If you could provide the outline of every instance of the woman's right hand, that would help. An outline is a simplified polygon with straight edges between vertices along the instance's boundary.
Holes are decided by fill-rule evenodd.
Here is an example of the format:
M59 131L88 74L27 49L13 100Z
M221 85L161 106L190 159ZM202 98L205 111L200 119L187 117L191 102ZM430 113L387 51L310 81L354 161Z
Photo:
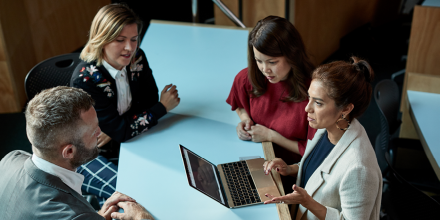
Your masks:
M247 141L252 139L251 135L248 132L246 132L252 128L250 127L254 125L254 122L250 119L246 119L237 124L237 128L236 126L237 134L240 140L243 140Z
M180 103L180 99L175 85L170 84L165 86L161 93L160 100L160 101L164 106L165 107L167 112L171 111L173 109Z
M291 175L296 175L298 172L299 167L296 165L287 165L283 160L279 158L275 158L275 159L267 161L263 164L265 174L268 175L270 171L270 170L274 169L279 173L284 176L289 176L287 175L293 176Z

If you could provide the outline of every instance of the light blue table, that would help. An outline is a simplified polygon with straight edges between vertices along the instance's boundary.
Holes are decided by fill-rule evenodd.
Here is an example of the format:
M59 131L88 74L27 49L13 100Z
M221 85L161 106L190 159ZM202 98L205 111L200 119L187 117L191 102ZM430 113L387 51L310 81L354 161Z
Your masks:
M425 0L422 4L422 6L436 7L440 7L440 0Z
M148 209L156 219L229 219L278 219L277 209L275 205L258 205L230 210L199 192L189 186L178 146L181 144L215 164L236 161L242 156L264 156L261 144L241 141L237 137L235 129L239 119L235 112L231 111L230 106L225 102L235 76L241 69L247 66L247 42L248 30L243 30L169 24L158 22L152 22L141 45L147 56L159 89L170 83L176 84L181 98L181 104L160 120L158 125L141 135L121 145L118 173L117 190L134 198Z
M431 93L425 92L414 91L408 90L407 95L410 107L410 114L423 147L426 154L438 178L440 179L440 133L439 128L440 122L440 118L439 114L440 110L440 94Z

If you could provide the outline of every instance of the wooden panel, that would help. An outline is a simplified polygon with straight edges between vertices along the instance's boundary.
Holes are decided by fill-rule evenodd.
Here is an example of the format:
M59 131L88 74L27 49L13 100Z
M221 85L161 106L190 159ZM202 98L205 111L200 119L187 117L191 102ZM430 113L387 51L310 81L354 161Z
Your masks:
M218 25L236 26L221 10L218 6L214 4L214 10L215 24ZM239 4L238 0L222 0L223 4L233 13L237 16L237 19L239 16Z
M280 220L291 220L290 212L287 204L276 204ZM275 158L275 154L273 148L272 142L262 142L262 145L266 161L267 160L271 160ZM282 183L281 178L279 173L273 170L271 170L271 172L275 182L276 183L281 195L285 195L284 189Z
M92 1L80 0L82 1L74 0L53 1L41 0L24 0L28 17L30 30L32 34L32 39L37 60L41 61L60 54L69 53L85 45L88 39L88 34L91 23L95 15L102 6L111 3L110 0L96 0Z
M339 43L341 38L355 29L373 20L377 4L377 0L359 0L355 1L349 0L310 0L304 1L294 0L290 0L290 5L295 11L290 13L289 20L293 23L300 33L310 56L315 65L319 64L339 48Z
M1 21L0 23L0 62L2 61L6 61L6 54L5 56L6 49L4 47L3 37L3 33L1 27Z
M254 27L258 21L270 15L274 15L282 17L285 17L285 0L273 0L269 1L265 0L242 0L243 19L243 23L244 23L246 27Z
M26 101L24 85L24 80L29 70L40 62L48 58L58 55L71 52L85 45L88 39L87 35L93 18L97 11L104 5L111 3L111 0L98 0L94 1L80 0L65 0L61 1L53 0L18 0L14 1L0 1L0 26L3 33L2 37L3 43L3 50L0 57L4 55L8 72L2 72L1 75L8 74L11 83L0 84L0 96L14 96L14 99L9 106L16 106L12 108L0 105L0 112L18 112L23 108ZM12 90L12 95L6 93Z
M17 108L18 105L16 104L15 99L14 93L9 75L9 71L7 66L7 62L3 61L0 61L0 110L0 114L3 113L14 112L18 111Z
M440 75L433 75L413 73L407 73L407 90L420 91L425 92L436 93L440 93ZM409 112L409 108L407 100L405 100L405 105L402 112L402 122L399 137L404 138L419 139L413 123ZM406 94L406 89L405 92Z
M15 98L9 107L2 106L2 112L19 112L24 105L26 99L23 85L26 74L33 66L36 62L33 51L32 38L28 22L27 15L24 11L25 6L22 0L15 1L0 1L0 19L3 35L4 49L6 57L7 67L9 78L9 85L2 84L0 89L1 93L0 96L10 96ZM12 95L7 93L12 92Z
M6 54L6 50L4 47L3 37L3 33L1 29L1 22L0 25L0 95L0 113L4 113L16 111L18 104L14 101L16 100L15 98L13 89L10 77L10 73L9 67L8 67L6 58L7 58Z
M407 60L406 73L412 72L413 73L440 75L440 64L439 60L440 54L440 7L436 7L416 6L414 10ZM401 113L409 111L405 108L407 103L406 94L408 79L408 74L405 75L403 90L402 89Z

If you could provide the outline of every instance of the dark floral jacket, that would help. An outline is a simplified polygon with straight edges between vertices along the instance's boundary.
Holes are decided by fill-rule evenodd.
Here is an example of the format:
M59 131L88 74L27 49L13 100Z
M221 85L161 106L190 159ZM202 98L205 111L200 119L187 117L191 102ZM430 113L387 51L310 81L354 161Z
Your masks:
M83 61L79 63L73 73L71 80L71 86L82 89L89 93L95 101L95 106L101 130L117 142L123 142L147 130L158 123L158 120L167 113L165 108L159 101L158 89L147 60L143 51L140 48L135 56L135 61L126 67L130 89L132 97L132 101L130 109L121 116L117 109L117 90L115 81L108 71L102 66L96 66L96 63L87 63Z

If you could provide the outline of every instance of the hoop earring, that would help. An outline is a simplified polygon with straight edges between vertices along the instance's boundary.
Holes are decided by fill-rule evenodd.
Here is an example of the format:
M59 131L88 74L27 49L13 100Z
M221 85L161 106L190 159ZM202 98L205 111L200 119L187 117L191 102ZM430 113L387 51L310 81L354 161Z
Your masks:
M344 116L345 115L341 115L341 119L340 117L336 122L336 127L341 130L344 131L345 131L349 128L350 124L350 121L347 120ZM348 126L345 128L340 128L338 125L339 122L343 120L345 120L347 122Z

